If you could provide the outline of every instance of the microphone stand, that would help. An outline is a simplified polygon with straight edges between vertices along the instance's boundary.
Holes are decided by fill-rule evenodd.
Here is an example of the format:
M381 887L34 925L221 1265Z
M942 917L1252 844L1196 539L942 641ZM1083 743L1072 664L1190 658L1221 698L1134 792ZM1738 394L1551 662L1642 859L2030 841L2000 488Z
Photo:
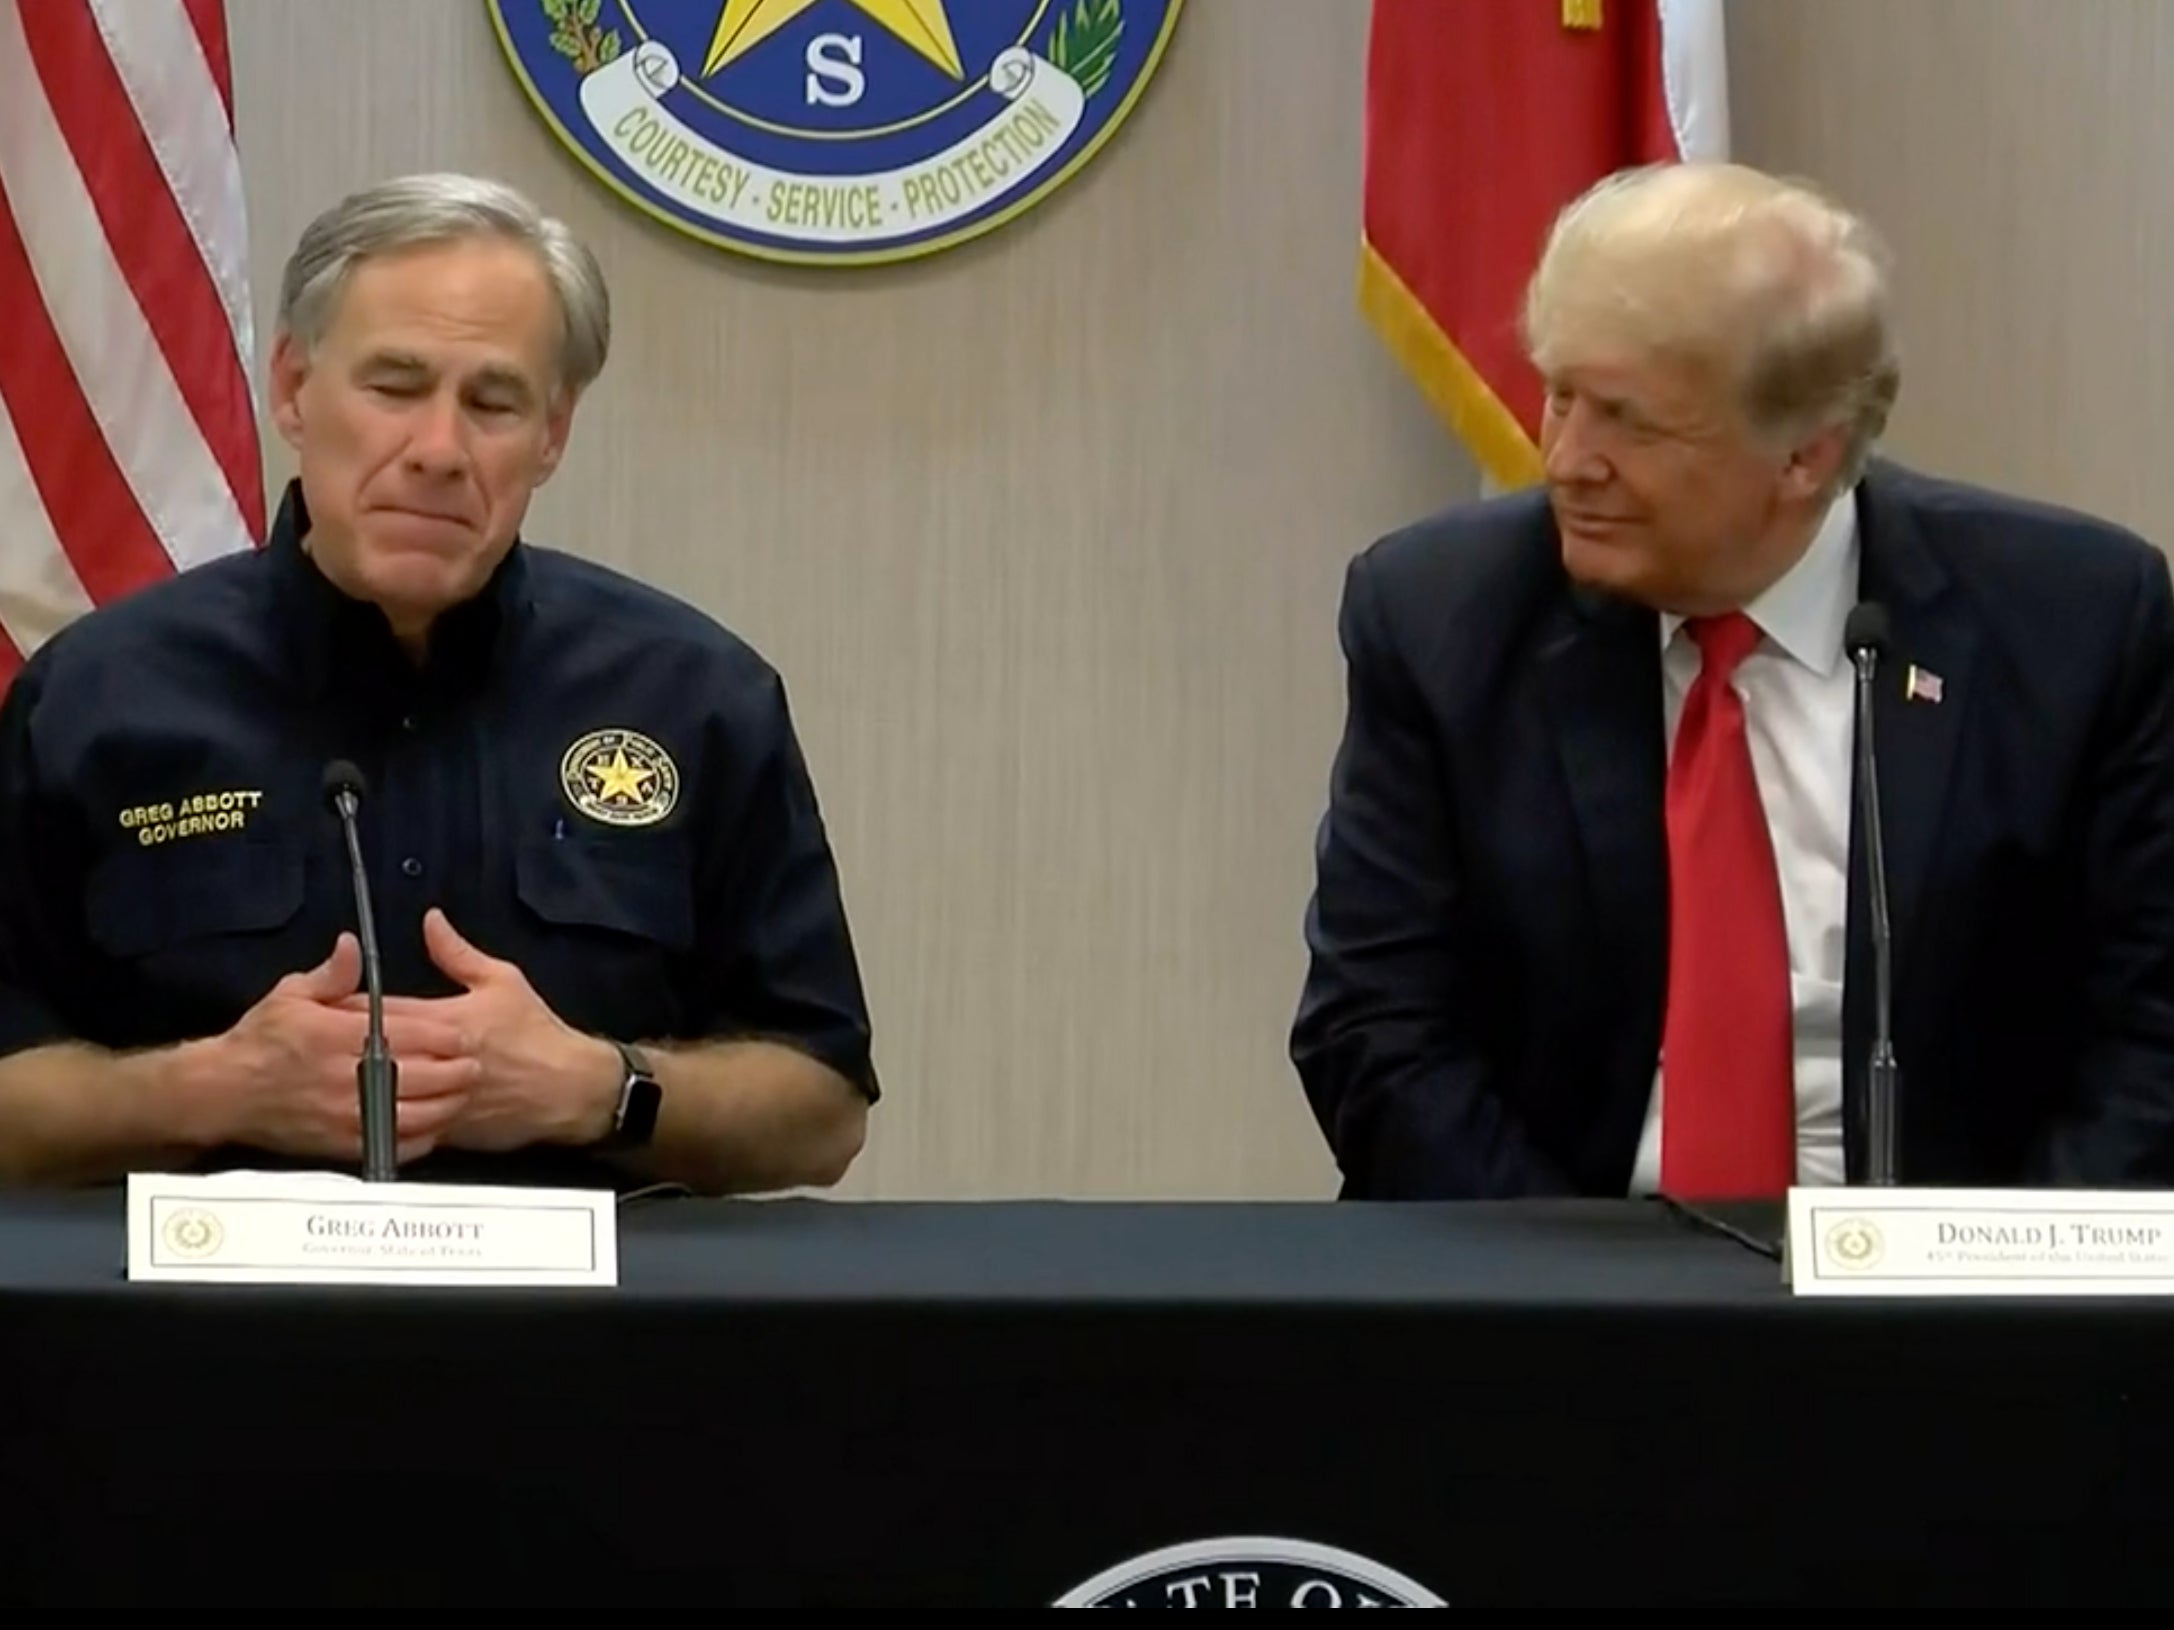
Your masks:
M355 818L357 805L353 790L343 787L335 794L353 879L368 1006L367 1036L357 1070L363 1141L363 1176L366 1181L385 1182L397 1180L396 1134L397 1066L386 1043L383 1021L382 966Z
M1860 747L1858 768L1863 826L1867 845L1871 935L1874 958L1875 1027L1868 1077L1867 1112L1868 1153L1867 1181L1870 1186L1894 1186L1897 1181L1897 1120L1898 1071L1892 1042L1892 935L1873 732L1873 679L1877 658L1874 650L1865 645L1852 653L1856 671L1856 726Z

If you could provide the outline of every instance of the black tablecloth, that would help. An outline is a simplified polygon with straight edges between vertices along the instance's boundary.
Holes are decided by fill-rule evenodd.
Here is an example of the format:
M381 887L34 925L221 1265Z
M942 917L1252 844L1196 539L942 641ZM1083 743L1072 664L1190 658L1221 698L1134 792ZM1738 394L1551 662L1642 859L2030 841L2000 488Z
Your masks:
M1133 1559L1213 1541L1110 1591L1142 1605L1350 1605L1414 1585L1456 1607L1509 1604L2158 1602L2174 1594L2174 1311L2155 1301L1819 1302L1791 1299L1774 1263L1644 1203L1470 1206L672 1201L622 1212L620 1288L575 1291L129 1285L119 1194L0 1198L0 1604L1045 1605Z

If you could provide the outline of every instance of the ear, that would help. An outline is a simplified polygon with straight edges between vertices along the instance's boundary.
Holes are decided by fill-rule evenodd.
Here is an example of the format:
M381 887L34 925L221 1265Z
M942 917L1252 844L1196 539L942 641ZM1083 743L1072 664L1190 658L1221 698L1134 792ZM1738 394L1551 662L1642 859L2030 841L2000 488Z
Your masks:
M292 446L299 447L303 431L303 414L300 402L300 392L309 370L309 362L302 346L287 330L281 329L275 339L269 365L269 393L273 420L283 438Z
M545 442L540 456L536 485L540 486L551 478L564 455L578 398L578 392L562 389L554 393L546 415Z
M1787 456L1782 475L1785 493L1793 500L1809 503L1828 490L1841 469L1847 450L1849 431L1845 425L1829 425L1797 444Z

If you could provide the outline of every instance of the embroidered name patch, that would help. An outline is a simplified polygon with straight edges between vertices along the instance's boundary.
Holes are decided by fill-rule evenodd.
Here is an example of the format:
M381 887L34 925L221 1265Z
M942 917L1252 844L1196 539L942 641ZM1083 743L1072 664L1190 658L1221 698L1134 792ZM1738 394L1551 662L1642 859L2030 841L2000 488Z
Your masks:
M194 794L178 801L132 806L121 811L117 821L122 829L133 833L140 845L148 847L179 840L244 830L250 814L261 805L262 789L229 789Z

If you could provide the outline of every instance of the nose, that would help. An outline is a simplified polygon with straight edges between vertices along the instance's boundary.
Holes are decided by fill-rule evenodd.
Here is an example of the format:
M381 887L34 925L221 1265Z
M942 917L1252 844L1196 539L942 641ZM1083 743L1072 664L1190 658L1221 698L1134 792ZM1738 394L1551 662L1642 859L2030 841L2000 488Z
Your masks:
M1549 400L1544 415L1541 442L1544 475L1549 481L1561 483L1588 483L1605 480L1609 469L1600 450L1591 409L1577 396Z
M469 462L465 422L458 403L448 395L435 395L412 417L405 457L410 470L419 475L443 477L462 474Z

